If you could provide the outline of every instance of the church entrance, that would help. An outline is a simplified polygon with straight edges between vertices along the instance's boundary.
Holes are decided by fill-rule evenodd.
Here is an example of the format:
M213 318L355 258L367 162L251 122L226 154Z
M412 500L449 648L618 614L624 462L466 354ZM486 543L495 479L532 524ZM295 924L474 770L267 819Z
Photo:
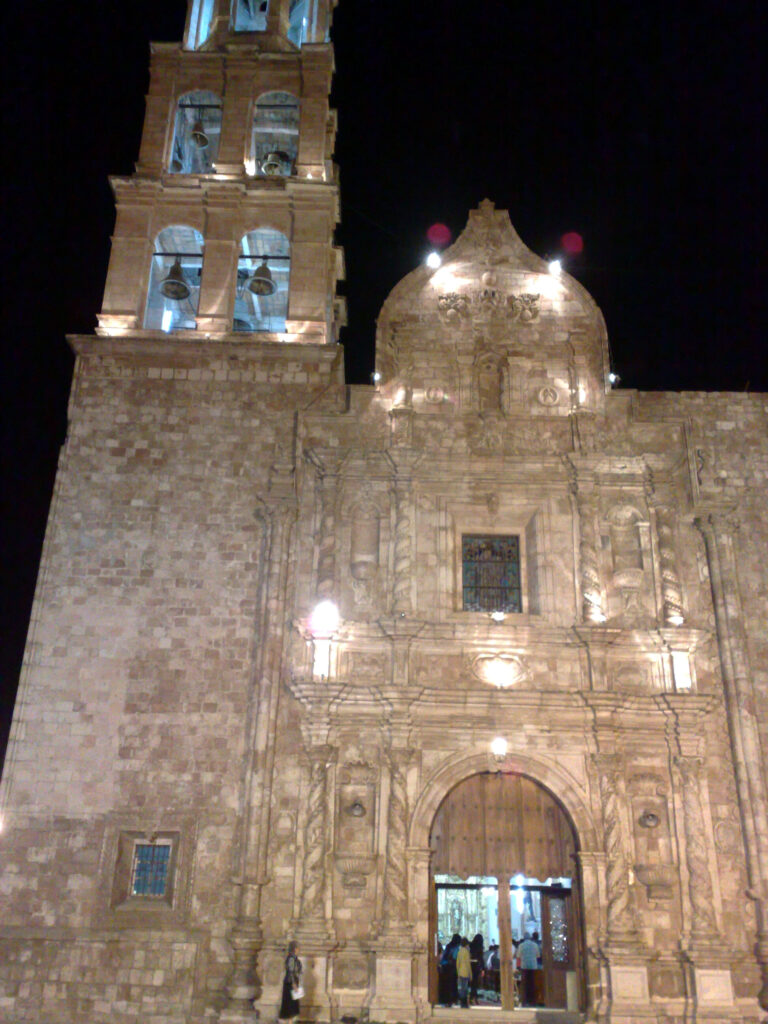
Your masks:
M521 774L486 772L467 778L450 792L436 812L431 831L430 998L433 1005L451 1006L462 1001L456 973L457 950L463 939L468 940L472 975L466 1000L470 1005L508 1010L524 1005L576 1011L584 1006L581 975L582 949L581 902L576 858L577 839L565 811L547 790Z

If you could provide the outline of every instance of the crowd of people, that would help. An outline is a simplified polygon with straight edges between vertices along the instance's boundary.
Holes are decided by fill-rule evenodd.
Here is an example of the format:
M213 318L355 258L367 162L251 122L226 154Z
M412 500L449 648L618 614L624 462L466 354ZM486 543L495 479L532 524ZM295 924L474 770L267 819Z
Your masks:
M438 991L438 1003L445 1006L459 1005L464 1008L478 1004L480 991L500 993L500 960L498 944L491 944L485 950L483 934L477 933L472 940L455 933L444 948L438 943L439 986ZM541 967L541 949L538 932L534 933L519 940L512 938L512 958L515 969L515 1001L523 1005L537 1005L536 973Z

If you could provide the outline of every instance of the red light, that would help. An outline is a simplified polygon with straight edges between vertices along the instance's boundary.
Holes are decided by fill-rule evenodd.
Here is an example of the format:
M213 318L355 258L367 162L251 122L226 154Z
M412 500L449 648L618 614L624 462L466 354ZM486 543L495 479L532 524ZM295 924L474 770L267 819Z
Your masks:
M584 247L584 242L582 236L577 232L573 231L565 233L561 237L561 245L564 251L570 254L578 254L582 252Z
M427 230L427 238L434 246L444 246L450 243L452 236L450 229L444 224L438 222L430 226Z

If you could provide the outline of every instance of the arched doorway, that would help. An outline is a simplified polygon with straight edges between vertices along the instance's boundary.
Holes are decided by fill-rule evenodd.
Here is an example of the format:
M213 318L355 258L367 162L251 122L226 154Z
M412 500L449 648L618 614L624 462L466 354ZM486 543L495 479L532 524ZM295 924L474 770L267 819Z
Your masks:
M440 970L440 952L456 932L471 939L477 934L484 935L484 959L474 986L479 1004L511 1010L520 1004L574 1010L583 1007L581 897L576 855L577 836L566 812L548 790L519 772L485 772L476 773L452 788L435 813L430 834L431 862L430 893L430 1001L435 1005L453 1003L448 958ZM516 947L526 936L540 944L535 968L531 966L532 946L526 945L526 968L521 969ZM497 945L496 956L489 956L490 945Z

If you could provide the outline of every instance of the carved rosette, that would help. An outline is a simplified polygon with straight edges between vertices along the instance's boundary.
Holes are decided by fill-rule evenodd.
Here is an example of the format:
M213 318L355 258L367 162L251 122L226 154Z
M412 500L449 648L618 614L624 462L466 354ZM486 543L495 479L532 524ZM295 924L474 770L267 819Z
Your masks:
M664 623L677 626L683 622L682 588L677 568L673 537L673 510L668 507L659 507L656 511L656 524L661 572L661 583Z
M619 789L623 766L621 758L616 754L596 755L595 762L599 777L599 788L604 824L604 844L606 856L607 922L609 936L625 935L633 930L629 901L629 873L620 814L621 803Z
M326 791L326 766L324 757L317 756L312 759L310 770L310 782L307 800L307 817L304 832L304 859L302 885L301 914L302 920L310 918L322 918L324 914Z
M407 910L407 872L405 852L406 848L407 814L407 798L405 774L401 763L408 758L404 751L392 751L389 757L390 781L390 794L388 816L387 861L385 877L386 915L389 923L401 922L405 921Z
M399 478L395 484L394 492L396 515L394 545L393 612L406 613L411 612L411 561L412 557L411 518L411 507L409 481Z
M597 549L596 506L594 500L577 494L580 529L580 543L579 548L582 597L582 611L585 622L600 623L606 621L602 603L602 596Z
M675 761L679 774L682 790L683 818L686 846L686 855L689 878L689 891L692 914L692 934L697 935L710 935L716 931L715 913L711 899L712 881L708 865L709 853L705 838L705 825L700 792L702 763L699 757L678 757Z

